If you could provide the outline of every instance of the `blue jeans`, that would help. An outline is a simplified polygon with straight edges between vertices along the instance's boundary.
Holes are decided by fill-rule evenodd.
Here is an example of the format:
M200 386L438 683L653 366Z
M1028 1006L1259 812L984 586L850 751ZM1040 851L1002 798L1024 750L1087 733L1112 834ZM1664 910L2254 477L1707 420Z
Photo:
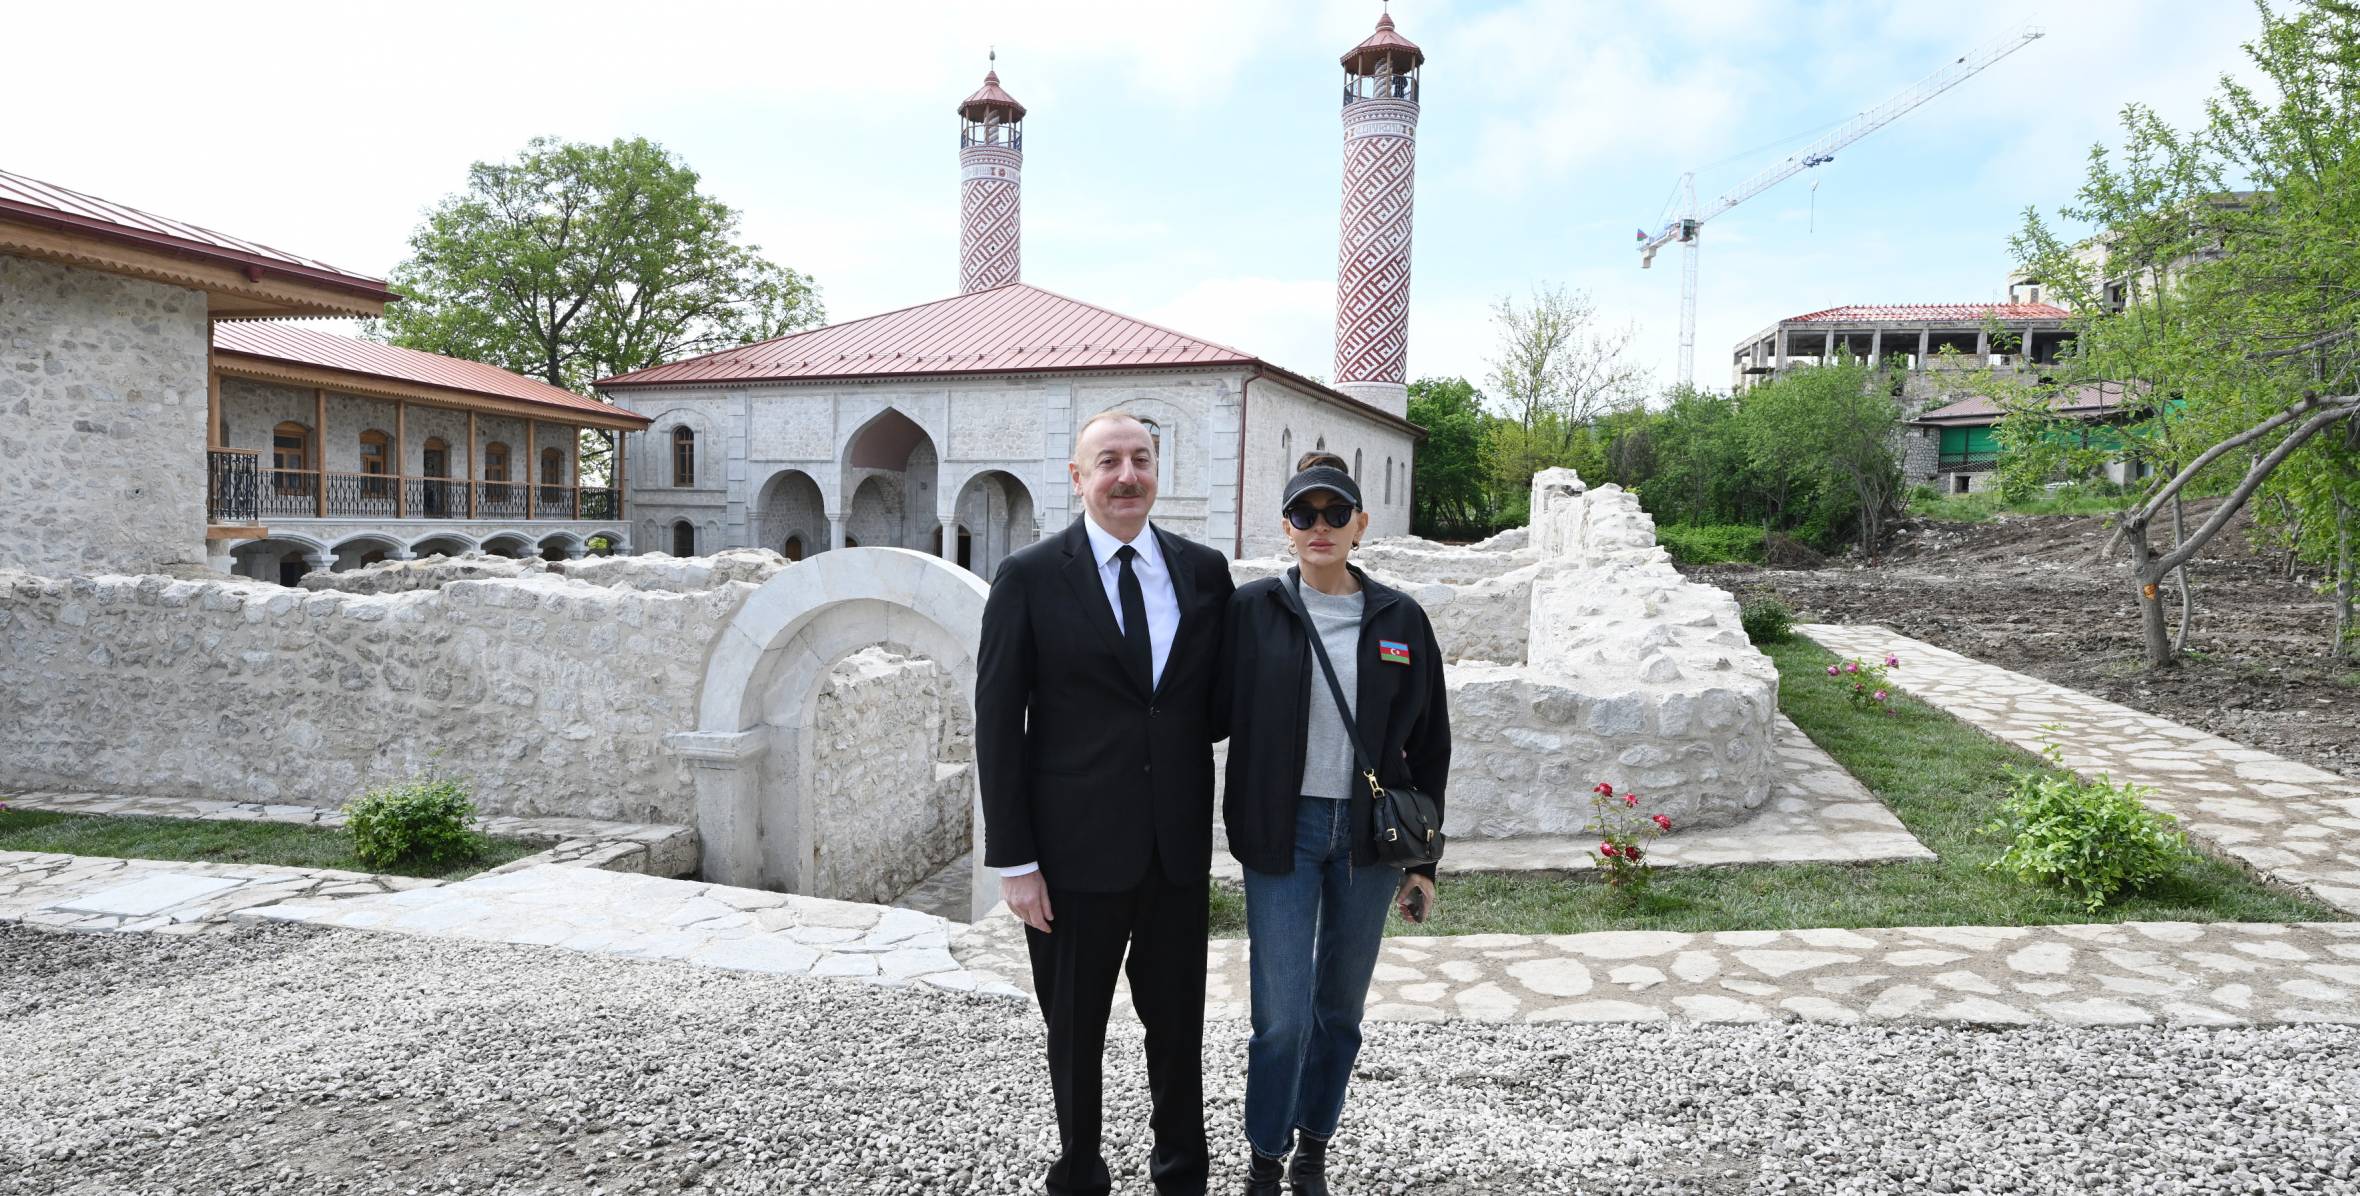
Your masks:
M1273 1157L1288 1153L1297 1128L1324 1141L1336 1131L1361 1037L1360 1023L1387 912L1403 874L1397 866L1352 864L1350 801L1303 796L1299 801L1293 871L1283 875L1244 870L1251 963L1252 1036L1249 1046L1245 1109L1246 1134L1255 1151Z

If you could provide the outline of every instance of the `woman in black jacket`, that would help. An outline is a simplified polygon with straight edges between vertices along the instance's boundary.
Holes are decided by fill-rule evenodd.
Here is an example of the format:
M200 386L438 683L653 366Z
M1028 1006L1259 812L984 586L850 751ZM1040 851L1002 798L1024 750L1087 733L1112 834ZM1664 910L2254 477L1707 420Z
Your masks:
M1357 485L1332 454L1308 454L1283 494L1283 527L1300 567L1238 588L1228 607L1215 718L1230 736L1223 810L1230 850L1244 867L1251 960L1252 1034L1245 1102L1250 1196L1276 1196L1282 1173L1299 1196L1325 1196L1324 1165L1361 1039L1360 1020L1390 903L1412 922L1430 915L1435 894L1432 865L1408 871L1379 862L1373 846L1371 793L1355 764L1352 740L1305 632L1305 617L1317 628L1383 784L1413 787L1442 802L1451 752L1442 662L1427 616L1412 598L1370 579L1348 560L1369 525Z

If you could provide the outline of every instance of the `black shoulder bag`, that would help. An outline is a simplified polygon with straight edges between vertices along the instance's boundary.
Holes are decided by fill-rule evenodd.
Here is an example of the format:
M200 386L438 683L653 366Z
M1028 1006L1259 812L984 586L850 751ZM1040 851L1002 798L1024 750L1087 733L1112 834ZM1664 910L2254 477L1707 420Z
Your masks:
M1409 868L1434 863L1441 858L1446 842L1438 806L1431 797L1413 788L1383 786L1317 629L1297 591L1293 605L1330 690L1353 747L1356 763L1372 797L1372 823L1375 854L1380 862Z

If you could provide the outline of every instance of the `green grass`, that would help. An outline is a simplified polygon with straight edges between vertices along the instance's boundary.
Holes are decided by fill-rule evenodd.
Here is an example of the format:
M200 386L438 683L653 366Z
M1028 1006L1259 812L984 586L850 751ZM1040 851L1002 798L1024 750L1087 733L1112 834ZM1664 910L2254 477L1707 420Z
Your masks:
M1760 563L1765 557L1765 532L1760 526L1719 524L1711 525L1667 524L1657 527L1657 538L1675 562L1690 565L1734 563Z
M0 850L173 861L271 865L299 868L374 872L353 856L350 839L342 831L298 824L87 815L12 808L0 814ZM451 868L396 867L392 874L454 880L544 850L547 845L507 839L491 839L486 854L471 863Z
M2043 492L2040 496L2015 503L2004 501L1997 490L1965 495L1935 495L1930 497L1922 492L1912 495L1906 504L1909 516L1949 522L1984 522L2000 514L2037 515L2105 516L2122 512L2127 499L2105 488L2074 485Z
M1444 875L1435 914L1424 927L1390 921L1387 934L1553 934L1636 929L1703 931L1928 925L2024 925L2139 920L2202 921L2339 921L2346 916L2312 901L2267 887L2236 864L2201 855L2164 880L2093 915L2058 889L2038 887L1985 867L2005 849L2004 839L1985 831L2007 786L2006 767L2045 767L2042 762L1906 695L1896 695L1891 716L1853 710L1824 674L1835 656L1807 640L1763 646L1781 672L1780 708L1823 749L1880 797L1938 860L1864 865L1774 865L1657 870L1648 891L1634 897L1608 888L1592 873L1500 873ZM1243 897L1228 886L1217 886L1211 909L1215 937L1244 934Z

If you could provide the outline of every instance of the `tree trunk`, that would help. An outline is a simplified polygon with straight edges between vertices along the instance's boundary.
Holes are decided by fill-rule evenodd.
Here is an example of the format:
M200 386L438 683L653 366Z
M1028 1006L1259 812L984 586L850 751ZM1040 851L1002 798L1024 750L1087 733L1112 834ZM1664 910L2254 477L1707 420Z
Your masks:
M2331 655L2360 655L2360 641L2354 638L2355 603L2354 564L2352 557L2350 524L2352 512L2339 494L2336 499L2337 539L2337 555L2335 593L2335 637L2331 647Z
M2192 614L2192 591L2187 564L2183 563L2175 572L2178 582L2180 615L2171 647L2175 657L2185 650ZM2182 499L2175 494L2173 501L2173 532L2175 549L2186 540Z
M2133 582L2141 613L2146 663L2151 670L2171 667L2178 661L2172 649L2161 601L2161 573L2144 524L2128 529L2127 541L2132 555Z

